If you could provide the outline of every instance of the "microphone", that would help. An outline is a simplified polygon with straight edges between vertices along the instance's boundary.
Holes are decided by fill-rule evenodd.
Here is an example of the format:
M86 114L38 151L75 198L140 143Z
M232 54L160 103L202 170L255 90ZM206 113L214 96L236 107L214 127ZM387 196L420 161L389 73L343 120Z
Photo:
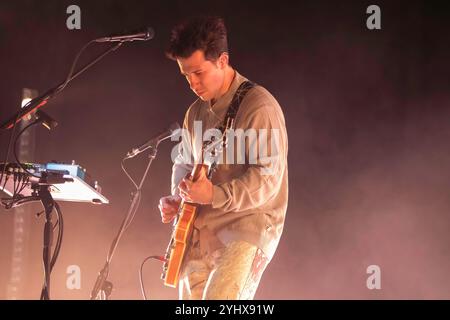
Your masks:
M48 115L48 114L41 110L37 110L35 113L36 121L37 121L41 122L43 126L49 130L51 130L55 128L58 124L59 123Z
M151 147L155 147L162 141L174 135L179 128L180 130L180 125L176 122L174 122L165 130L158 135L152 138L140 146L129 151L124 159L128 159L132 158Z
M98 42L125 42L138 40L141 41L145 41L153 39L153 38L155 34L154 30L150 27L145 27L147 28L140 29L139 31L123 35L117 35L108 37L104 37L96 39L95 41Z

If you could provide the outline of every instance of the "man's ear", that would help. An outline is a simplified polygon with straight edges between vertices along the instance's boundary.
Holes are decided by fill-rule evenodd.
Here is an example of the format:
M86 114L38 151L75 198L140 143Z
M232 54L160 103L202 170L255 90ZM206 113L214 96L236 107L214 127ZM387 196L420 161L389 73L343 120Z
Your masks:
M229 56L227 52L223 52L219 57L218 62L219 62L219 66L222 70L223 69L227 66L228 66L229 62Z

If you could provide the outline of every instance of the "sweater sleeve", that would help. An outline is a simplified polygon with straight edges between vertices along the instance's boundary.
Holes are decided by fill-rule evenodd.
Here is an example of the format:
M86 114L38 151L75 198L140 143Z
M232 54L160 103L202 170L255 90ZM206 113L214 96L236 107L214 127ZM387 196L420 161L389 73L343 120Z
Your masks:
M284 117L278 104L264 104L255 109L240 126L245 130L250 128L257 132L256 138L249 137L248 142L245 147L245 157L249 162L247 170L239 177L235 178L230 181L213 186L213 198L212 207L221 209L226 212L241 211L259 207L278 193L283 179L283 174L287 164L287 136L285 128ZM257 149L256 155L253 154L255 149ZM255 161L252 162L252 156Z
M172 167L171 188L171 194L174 195L179 194L178 186L180 182L188 173L192 172L194 165L193 166L192 147L191 140L189 132L188 123L189 112L187 112L185 116L183 124L183 128L180 135L181 141L172 152L172 155L174 163Z

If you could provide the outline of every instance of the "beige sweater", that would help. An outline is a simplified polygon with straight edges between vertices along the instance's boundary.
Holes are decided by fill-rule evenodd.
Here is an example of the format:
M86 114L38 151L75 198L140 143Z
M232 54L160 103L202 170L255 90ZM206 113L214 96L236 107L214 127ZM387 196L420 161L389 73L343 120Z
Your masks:
M214 196L212 205L201 205L195 224L201 247L204 252L210 252L233 240L243 240L259 246L270 260L276 249L282 233L288 201L288 172L287 161L288 143L284 115L277 101L267 90L260 86L256 86L248 92L241 104L235 120L235 129L255 129L258 134L255 140L245 146L245 154L238 144L234 143L234 157L224 152L223 163L218 165L212 179ZM202 141L202 137L196 137L200 131L194 129L194 121L201 121L202 131L216 127L221 124L235 92L241 83L247 79L237 72L229 90L213 105L198 99L189 108L186 113L183 126L187 129L191 140L185 139L174 162L172 173L172 194L178 193L178 185L182 178L192 171L193 163L198 163L201 146L194 141ZM261 148L253 149L252 146L260 146L261 141L267 141L266 156ZM182 149L190 148L194 158L188 159ZM249 157L250 150L258 150L256 159ZM261 135L259 129L267 129L267 136ZM275 141L277 148L272 148Z

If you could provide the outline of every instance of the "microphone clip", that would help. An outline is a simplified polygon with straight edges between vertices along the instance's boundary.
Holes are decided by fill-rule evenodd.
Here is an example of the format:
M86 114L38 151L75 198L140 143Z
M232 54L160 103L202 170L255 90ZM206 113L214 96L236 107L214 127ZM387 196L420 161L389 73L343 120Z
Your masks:
M137 148L133 148L132 150L127 153L125 159L129 159L133 158L142 152L147 150L149 149L151 153L150 152L150 156L155 155L156 155L157 147L159 143L155 140L147 145L144 149Z

